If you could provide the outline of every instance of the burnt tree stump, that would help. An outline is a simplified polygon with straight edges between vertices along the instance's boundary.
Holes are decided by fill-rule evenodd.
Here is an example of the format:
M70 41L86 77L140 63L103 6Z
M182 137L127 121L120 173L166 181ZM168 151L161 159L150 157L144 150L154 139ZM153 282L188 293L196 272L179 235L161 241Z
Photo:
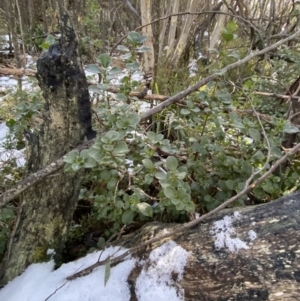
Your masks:
M44 167L62 156L85 140L95 137L95 133L92 129L91 120L91 110L87 82L78 54L78 42L73 28L70 23L68 15L64 13L61 18L61 38L55 43L37 61L37 78L46 103L43 114L44 121L38 134L27 133L27 175ZM15 228L15 232L8 245L0 272L1 283L3 284L20 274L29 264L47 259L47 249L54 249L58 261L66 240L68 231L79 193L83 172L69 173L60 170L55 174L51 175L21 195L19 216Z
M220 212L200 225L181 234L152 244L146 250L142 249L133 256L146 260L146 267L149 261L149 253L164 242L171 239L190 253L184 272L182 280L175 283L177 289L184 289L184 301L296 301L300 300L300 192L299 192L266 204L250 207L228 209ZM124 247L131 247L154 237L176 230L180 225L156 223L146 225L137 232L123 239ZM233 241L224 245L216 243L216 235L224 232L214 222L230 218L232 222L231 226L234 231L230 235ZM137 300L135 293L135 286L137 278L141 272L141 267L137 266L132 272L128 280L131 287L131 301ZM234 247L236 240L241 240L240 245L246 247L239 249ZM173 278L176 280L176 274Z

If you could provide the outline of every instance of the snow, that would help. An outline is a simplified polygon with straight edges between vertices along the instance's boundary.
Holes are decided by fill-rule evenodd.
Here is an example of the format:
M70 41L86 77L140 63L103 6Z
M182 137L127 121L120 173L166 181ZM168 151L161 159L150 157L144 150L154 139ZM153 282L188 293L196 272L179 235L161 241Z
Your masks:
M232 225L235 220L239 220L241 217L240 213L236 211L232 217L226 216L221 220L214 222L211 228L210 233L215 239L215 248L218 250L227 248L231 253L235 253L242 249L249 249L249 247L245 242L238 238L235 230ZM257 235L252 229L248 234L251 241L256 239Z
M5 141L6 136L9 134L9 130L5 124L6 123L0 123L0 169L1 171L1 166L6 162L15 159L16 161L17 167L21 167L25 165L26 161L23 151L13 150L5 150L5 147L4 149L3 144Z
M5 286L0 292L0 300L11 301L41 301L45 300L56 301L97 301L101 300L116 301L129 301L131 294L127 279L136 264L140 264L143 268L141 274L138 276L136 284L136 295L139 301L148 301L153 300L160 301L169 300L176 301L184 300L184 292L178 283L182 278L183 271L188 258L188 252L178 245L173 241L169 241L152 251L149 257L149 263L146 259L140 262L129 256L122 262L111 268L110 276L105 286L104 284L105 266L96 267L91 274L70 281L66 280L67 277L93 264L98 261L101 251L95 252L84 257L76 261L65 264L55 271L53 259L46 263L33 264L28 267L23 274L19 276ZM103 251L100 260L104 260L109 256L118 256L127 250L119 247L110 247ZM178 276L174 282L174 272ZM49 254L53 253L52 249Z

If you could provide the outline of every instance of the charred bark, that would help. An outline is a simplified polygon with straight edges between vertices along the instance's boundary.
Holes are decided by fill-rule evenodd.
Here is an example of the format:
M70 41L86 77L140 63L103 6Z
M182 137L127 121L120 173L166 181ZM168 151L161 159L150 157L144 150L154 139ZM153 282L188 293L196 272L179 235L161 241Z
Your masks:
M37 77L46 102L45 109L43 114L44 122L38 134L26 133L28 158L27 165L27 174L31 174L53 162L87 139L92 139L95 135L91 125L91 112L88 89L86 80L77 51L78 43L73 29L69 22L68 15L62 15L61 31L62 35L59 41L51 46L47 52L40 57L37 63ZM83 173L68 173L60 170L55 174L46 177L43 181L28 189L21 197L20 210L13 237L8 245L1 269L1 282L5 283L20 274L29 264L47 259L47 249L54 249L56 254L55 260L59 260L62 249L66 240L69 227L79 194L80 185Z
M184 289L185 301L268 301L299 301L300 291L300 194L299 192L267 204L250 207L229 209L218 213L217 215L196 227L172 239L183 248L190 252L189 258L181 281L175 282L178 289ZM225 215L232 218L233 237L238 238L248 245L248 249L241 249L234 252L229 251L228 247L217 248L215 244L215 238L211 233L215 222L224 219ZM130 247L152 238L175 230L178 225L154 223L145 226L137 232L124 240L124 246ZM130 275L128 281L131 286L131 301L136 300L135 291L136 278L141 274L141 268L137 266ZM147 250L142 250L137 253L138 258L148 260L148 254L162 242L153 243ZM254 231L257 236L252 241L248 231ZM239 213L238 219L233 216L238 216L235 212Z

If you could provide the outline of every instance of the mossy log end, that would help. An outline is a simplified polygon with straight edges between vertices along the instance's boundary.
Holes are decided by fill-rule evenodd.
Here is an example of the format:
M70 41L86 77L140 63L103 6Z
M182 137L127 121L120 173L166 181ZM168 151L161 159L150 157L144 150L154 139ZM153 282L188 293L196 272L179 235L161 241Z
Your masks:
M62 35L59 41L50 46L49 50L38 59L37 66L37 76L46 104L43 114L44 122L38 134L26 133L28 147L27 174L35 172L61 157L72 149L87 140L96 136L91 126L91 110L87 82L77 51L78 42L67 15L62 15L61 31ZM29 264L47 259L47 249L54 249L58 261L67 236L69 227L78 197L83 173L66 173L61 169L38 184L28 189L20 198L20 208L19 217L16 223L15 233L8 245L2 267L1 283L5 283L20 274Z
M200 225L171 239L190 253L182 280L176 283L179 289L184 289L185 301L296 301L300 300L300 192L266 204L257 206L224 210ZM239 212L239 218L232 221L232 227L235 231L232 236L241 240L247 244L248 249L241 249L234 253L225 248L218 249L215 245L215 238L211 233L214 222L222 220L226 216L233 217L235 212ZM124 246L131 247L152 238L174 230L180 225L174 225L158 223L152 223L146 225L136 233L123 240ZM142 270L138 266L131 274L128 281L131 287L131 301L137 300L135 293L135 283ZM135 254L140 259L147 259L150 252L162 242L157 242ZM252 229L257 235L256 239L250 240L249 233Z

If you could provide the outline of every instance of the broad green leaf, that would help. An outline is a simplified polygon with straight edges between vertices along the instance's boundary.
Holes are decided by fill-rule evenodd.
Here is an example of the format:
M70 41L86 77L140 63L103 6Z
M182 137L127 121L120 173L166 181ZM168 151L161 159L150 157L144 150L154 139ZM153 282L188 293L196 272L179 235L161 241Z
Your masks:
M229 42L233 40L234 39L234 35L232 33L228 32L223 32L221 35L223 39L227 42Z
M124 208L124 204L123 201L119 201L121 200L117 201L116 201L115 205L117 209L118 208L120 209Z
M84 165L85 168L94 168L97 164L96 160L93 158L89 156L85 162Z
M190 110L186 109L181 109L180 112L180 114L184 115L188 115L192 112Z
M139 124L140 120L140 115L133 113L131 114L130 115L129 113L128 118L130 122L131 127L132 126L137 126L135 125Z
M80 154L81 157L87 159L89 157L89 153L87 149L85 149L81 151Z
M78 163L73 163L72 166L73 171L78 171L80 168L80 164Z
M288 123L284 126L283 131L284 132L290 134L298 133L300 132L299 128Z
M123 45L118 45L117 47L117 51L118 50L126 52L129 52L131 50L129 48Z
M148 169L153 169L154 167L154 166L153 162L149 159L143 159L142 162L144 166Z
M73 163L76 157L79 156L79 152L77 150L73 150L67 154L64 158L64 162L69 163Z
M112 154L116 156L123 155L124 155L129 152L129 149L127 145L124 141L119 141L115 146L112 153L114 153Z
M105 273L104 282L104 286L106 286L106 284L110 276L111 265L110 260L111 259L108 259L105 266Z
M97 248L100 249L102 249L105 245L105 239L103 237L99 237L97 244Z
M151 51L151 48L146 46L142 46L137 48L137 52L142 53Z
M130 210L125 211L122 215L122 223L126 225L129 225L133 220L134 215L132 211Z
M112 88L112 85L110 84L104 84L101 83L97 84L97 86L100 90L105 91L106 91Z
M125 54L120 56L120 58L124 60L128 60L131 59L132 55L131 52L129 52Z
M115 100L119 101L126 102L128 99L126 95L122 93L116 93L114 97Z
M114 74L112 75L117 74L118 74L122 72L122 70L118 67L114 67L110 70L109 70L108 74Z
M100 72L100 70L98 66L94 64L90 64L86 66L85 70L91 73L95 74L99 74Z
M233 190L234 188L234 181L233 181L229 179L230 180L228 180L225 182L227 187L229 188L227 189Z
M147 203L144 202L142 203L137 204L137 207L141 214L143 214L145 216L152 217L153 215L153 208Z
M15 215L13 211L14 210L12 210L8 208L2 208L0 211L0 221L4 221L4 222L9 220L15 217Z
M99 88L96 86L92 85L88 87L89 92L94 93L101 95L103 93L102 90L104 90Z
M132 72L135 71L139 70L140 66L141 65L137 62L132 62L134 63L127 63L126 66L127 69Z
M249 131L249 135L253 140L257 142L261 140L261 135L259 131L253 128L250 128Z
M178 166L178 162L176 158L172 156L169 156L166 160L166 164L168 169L174 171L176 170Z
M175 188L171 186L167 186L163 191L166 197L171 199L176 197L177 193Z
M117 179L113 178L111 178L107 183L107 185L106 185L108 189L108 190L115 191L117 183L118 182Z
M182 210L184 206L183 205L182 203L182 208L180 209L177 208L177 206L180 202L181 204L180 200L176 199L177 198L172 198L171 201L171 203L175 205L177 210Z
M118 141L120 137L119 132L112 130L108 132L107 132L105 136L103 138L105 137L109 139L107 140L111 142L114 141Z
M111 58L109 54L105 53L103 54L101 54L97 59L100 64L101 62L101 64L104 68L108 68L111 62Z
M166 179L167 175L165 172L157 172L156 174L155 172L155 177L160 180L162 180Z
M127 39L135 43L139 43L141 35L137 32L135 31L133 31L129 33L127 37Z
M262 162L265 158L265 155L259 150L252 156L252 160L253 159L256 161Z

